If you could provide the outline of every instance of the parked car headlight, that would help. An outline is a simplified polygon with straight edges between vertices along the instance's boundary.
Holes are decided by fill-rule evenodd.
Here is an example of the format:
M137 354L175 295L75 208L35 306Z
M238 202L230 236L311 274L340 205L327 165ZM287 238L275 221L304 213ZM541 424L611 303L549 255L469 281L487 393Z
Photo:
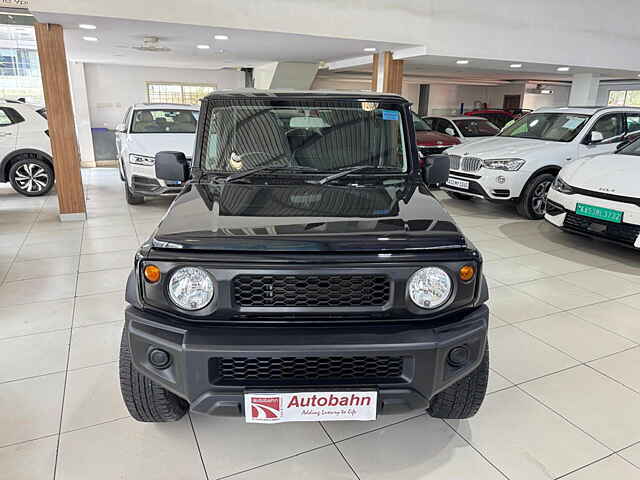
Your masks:
M130 164L134 164L147 166L151 166L155 165L155 158L141 155L134 154L130 154L129 156L129 160Z
M517 158L503 158L500 159L483 160L483 167L489 169L501 170L510 171L516 171L520 169L526 162L525 160Z
M171 276L169 281L168 290L169 295L172 302L179 307L186 310L198 310L203 308L211 302L214 294L214 287L212 278L207 272L200 268L194 267L182 267L175 271Z
M552 188L557 191L561 193L568 194L572 194L573 192L573 188L569 185L562 179L558 175L552 184Z
M427 267L414 272L409 281L408 287L410 299L418 306L427 309L433 309L438 307L445 303L451 295L452 291L452 282L450 277L443 269L436 267Z

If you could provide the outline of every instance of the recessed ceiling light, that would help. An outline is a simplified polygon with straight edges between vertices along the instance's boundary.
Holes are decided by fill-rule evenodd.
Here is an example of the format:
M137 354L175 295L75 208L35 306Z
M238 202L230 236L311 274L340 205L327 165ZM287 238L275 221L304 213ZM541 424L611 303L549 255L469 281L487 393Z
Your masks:
M457 59L456 64L463 65L469 64L469 60L458 60Z
M227 40L230 38L227 35L219 34L218 35L214 35L214 39L217 40Z
M222 53L221 54L225 52L225 50L221 49L220 50L219 48L218 53Z
M97 42L98 40L98 38L97 37L89 36L85 36L84 35L83 40L91 42Z
M571 70L569 69L571 68L566 66L564 67L559 67L558 66L557 71L564 72Z
M522 68L522 64L515 63L510 65L510 68Z
M196 48L201 49L210 49L210 45L204 44L200 44L196 46L198 47Z
M95 30L97 27L95 25L89 24L80 24L78 25L80 29L91 30Z
M366 52L375 52L376 50L376 48L374 47L365 47L363 50Z

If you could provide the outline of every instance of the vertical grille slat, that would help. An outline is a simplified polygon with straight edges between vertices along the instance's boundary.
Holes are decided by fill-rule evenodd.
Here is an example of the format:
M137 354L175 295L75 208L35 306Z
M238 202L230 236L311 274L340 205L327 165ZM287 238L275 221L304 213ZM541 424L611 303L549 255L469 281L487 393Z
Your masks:
M477 171L481 168L482 164L482 159L475 157L462 157L458 155L449 155L450 161L450 169L455 170L469 172L473 172Z
M390 301L391 281L386 275L357 275L238 275L233 280L233 298L236 304L242 307L305 307L320 308L343 307L380 307L385 305Z

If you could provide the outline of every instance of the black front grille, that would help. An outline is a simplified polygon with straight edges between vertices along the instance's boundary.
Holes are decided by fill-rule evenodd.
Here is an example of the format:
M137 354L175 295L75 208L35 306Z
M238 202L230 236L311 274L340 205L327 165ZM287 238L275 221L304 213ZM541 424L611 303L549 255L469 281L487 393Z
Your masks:
M381 307L389 303L391 288L390 279L384 275L346 275L240 275L235 277L233 281L233 297L236 304L243 307L299 307L318 308L347 307Z
M640 226L636 225L621 223L613 223L590 218L570 212L565 216L564 227L594 235L601 236L627 244L633 245L640 233Z
M403 357L380 356L370 357L365 356L345 357L333 356L331 357L244 357L218 358L211 359L211 375L212 383L219 385L258 384L262 382L278 383L317 384L338 384L342 383L357 384L366 384L402 381L403 367Z

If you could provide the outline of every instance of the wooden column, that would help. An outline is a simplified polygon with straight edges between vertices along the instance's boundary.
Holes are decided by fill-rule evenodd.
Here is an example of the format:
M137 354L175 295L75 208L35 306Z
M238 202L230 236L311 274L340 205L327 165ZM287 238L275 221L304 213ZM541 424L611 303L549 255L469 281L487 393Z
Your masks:
M372 81L371 86L371 91L373 92L377 92L378 90L378 86L379 64L379 54L375 53L377 54L373 54L372 76L371 81Z
M70 220L82 220L86 218L86 211L80 166L80 157L77 142L66 55L62 26L57 24L35 23L35 29L45 100L48 113L49 132L52 148L60 217L61 221Z
M403 77L403 60L394 60L392 52L386 51L384 54L384 77L383 92L390 93L401 94Z

